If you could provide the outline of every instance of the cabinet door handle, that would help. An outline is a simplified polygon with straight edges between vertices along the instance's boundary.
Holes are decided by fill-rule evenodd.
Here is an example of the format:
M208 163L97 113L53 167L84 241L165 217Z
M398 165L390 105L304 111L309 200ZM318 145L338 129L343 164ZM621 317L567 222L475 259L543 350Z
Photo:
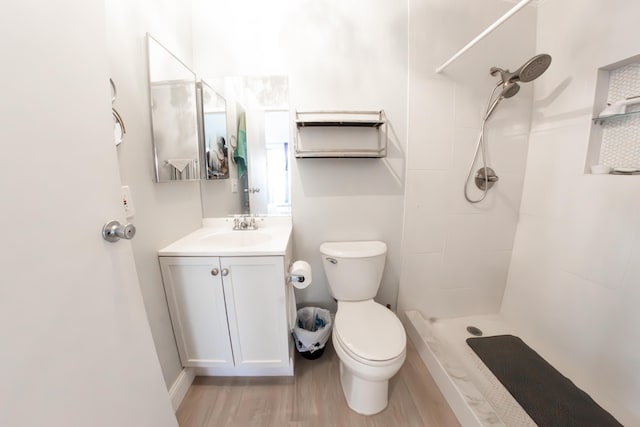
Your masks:
M227 268L223 268L222 271L222 276L227 276L229 274L229 270Z
M217 276L219 273L219 269L217 268L213 268L211 271L211 275L213 276Z

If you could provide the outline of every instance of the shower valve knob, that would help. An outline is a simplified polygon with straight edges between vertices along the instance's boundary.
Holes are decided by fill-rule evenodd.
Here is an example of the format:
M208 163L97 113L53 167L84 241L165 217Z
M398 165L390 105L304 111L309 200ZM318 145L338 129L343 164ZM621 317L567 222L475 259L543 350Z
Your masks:
M489 167L484 168L480 168L477 172L475 178L475 183L477 187L481 190L485 191L493 187L493 186L499 179L494 170Z

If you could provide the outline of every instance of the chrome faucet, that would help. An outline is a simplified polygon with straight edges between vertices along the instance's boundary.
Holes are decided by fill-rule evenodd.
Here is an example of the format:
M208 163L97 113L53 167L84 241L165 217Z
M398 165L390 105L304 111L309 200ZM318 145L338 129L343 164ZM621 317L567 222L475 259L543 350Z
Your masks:
M249 215L238 215L234 216L234 223L233 230L257 230L258 228L256 222L256 217L253 213Z

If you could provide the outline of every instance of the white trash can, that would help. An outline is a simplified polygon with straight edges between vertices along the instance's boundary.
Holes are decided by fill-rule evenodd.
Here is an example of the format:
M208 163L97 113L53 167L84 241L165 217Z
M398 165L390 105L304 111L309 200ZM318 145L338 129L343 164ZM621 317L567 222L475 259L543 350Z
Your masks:
M295 326L293 330L293 335L297 350L304 358L313 360L319 358L323 353L331 333L332 322L329 310L316 307L306 307L298 310Z

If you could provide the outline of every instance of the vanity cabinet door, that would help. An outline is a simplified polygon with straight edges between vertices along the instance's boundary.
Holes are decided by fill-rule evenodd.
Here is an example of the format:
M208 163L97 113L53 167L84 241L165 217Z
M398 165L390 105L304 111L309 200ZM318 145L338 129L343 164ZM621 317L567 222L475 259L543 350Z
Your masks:
M236 368L250 373L253 369L285 367L289 366L289 333L287 323L285 296L285 281L284 258L279 256L267 256L263 257L221 257L220 262L221 268L226 274L223 278L230 332Z
M184 367L230 367L234 366L225 305L225 299L218 257L159 257L168 304L181 361Z

